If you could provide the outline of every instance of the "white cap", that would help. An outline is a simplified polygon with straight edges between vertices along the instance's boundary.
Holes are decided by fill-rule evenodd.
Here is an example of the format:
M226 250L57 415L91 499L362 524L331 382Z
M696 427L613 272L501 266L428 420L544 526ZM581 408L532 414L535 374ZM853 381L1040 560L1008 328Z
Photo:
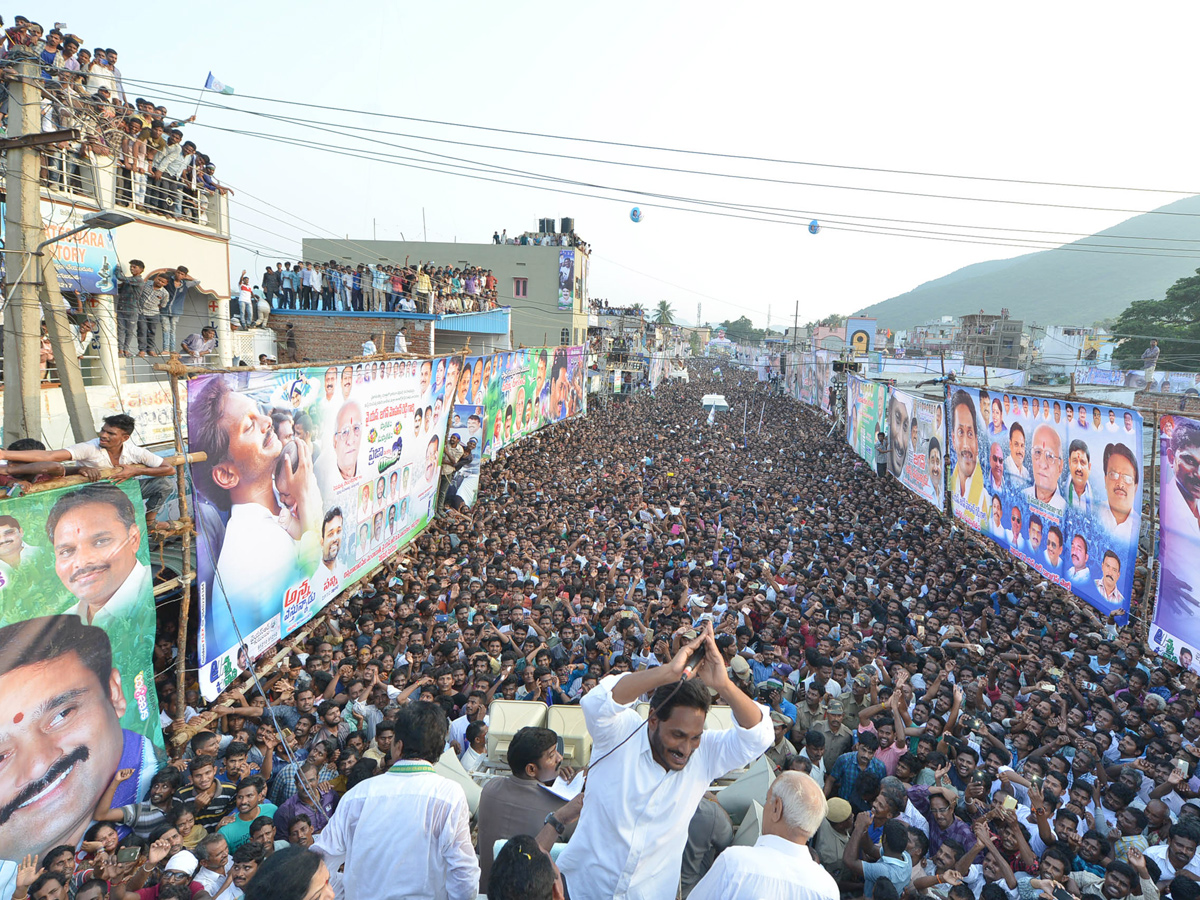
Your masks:
M199 862L196 856L188 850L182 850L170 857L163 871L175 871L185 873L189 876L193 875L199 866Z

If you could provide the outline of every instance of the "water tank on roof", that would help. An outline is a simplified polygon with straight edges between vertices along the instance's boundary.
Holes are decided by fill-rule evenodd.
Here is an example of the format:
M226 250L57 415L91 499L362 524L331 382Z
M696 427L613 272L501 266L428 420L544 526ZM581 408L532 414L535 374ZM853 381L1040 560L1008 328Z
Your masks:
M556 218L539 218L539 225L538 229L539 233L554 233Z
M574 231L574 219L565 217L561 219L561 224L560 233L568 234Z

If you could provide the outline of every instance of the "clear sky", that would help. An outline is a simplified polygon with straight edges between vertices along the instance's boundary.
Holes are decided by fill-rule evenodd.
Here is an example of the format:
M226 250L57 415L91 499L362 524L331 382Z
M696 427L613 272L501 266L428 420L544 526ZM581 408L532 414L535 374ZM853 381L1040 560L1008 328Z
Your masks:
M212 2L203 6L125 1L118 10L62 0L49 11L22 10L47 27L62 20L89 45L117 48L128 94L164 102L173 115L189 115L208 70L237 91L231 98L206 93L204 100L300 121L288 122L206 107L186 133L214 158L219 179L234 189L232 274L297 256L303 236L487 242L495 230L535 230L539 216L570 216L593 249L591 294L617 304L671 302L681 319L714 321L748 314L756 324L791 325L797 300L801 323L889 298L968 263L1043 249L963 241L1067 241L1117 223L1130 213L982 202L983 198L1147 211L1182 194L1055 187L760 162L551 140L251 100L247 95L502 129L839 166L1181 191L1200 189L1189 127L1198 3L1034 3L980 4L619 2L562 4L525 3ZM586 185L513 186L361 159L251 137L257 132L339 148L433 161L432 153ZM518 149L715 173L696 175L516 153ZM954 241L862 233L882 227L949 232ZM704 206L651 198L647 192L704 201ZM667 205L726 212L742 218L673 210ZM432 142L419 137L492 145L503 150ZM880 191L951 195L968 199L934 199ZM816 236L804 227L814 216L825 225ZM635 203L646 215L639 225L628 218ZM527 181L493 169L482 177Z

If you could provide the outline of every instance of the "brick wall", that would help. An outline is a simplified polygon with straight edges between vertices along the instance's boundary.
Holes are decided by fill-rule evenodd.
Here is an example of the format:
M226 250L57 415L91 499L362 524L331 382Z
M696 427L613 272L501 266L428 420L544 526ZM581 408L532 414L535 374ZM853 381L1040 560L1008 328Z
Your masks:
M315 363L332 360L348 359L361 355L362 343L370 336L380 352L392 352L395 335L401 326L408 325L408 352L420 355L431 355L431 341L434 323L430 320L412 320L392 315L386 316L289 314L284 311L271 314L269 326L276 332L280 362L286 361L286 328L289 323L294 325L298 361L309 360Z

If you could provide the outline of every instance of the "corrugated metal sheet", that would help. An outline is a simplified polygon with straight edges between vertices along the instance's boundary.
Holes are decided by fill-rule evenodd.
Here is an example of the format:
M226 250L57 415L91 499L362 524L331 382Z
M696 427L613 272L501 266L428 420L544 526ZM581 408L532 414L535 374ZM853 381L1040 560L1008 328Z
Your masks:
M481 334L508 334L510 327L510 311L506 309L498 309L484 312L472 313L448 314L443 315L436 325L439 330L455 332L465 332Z

